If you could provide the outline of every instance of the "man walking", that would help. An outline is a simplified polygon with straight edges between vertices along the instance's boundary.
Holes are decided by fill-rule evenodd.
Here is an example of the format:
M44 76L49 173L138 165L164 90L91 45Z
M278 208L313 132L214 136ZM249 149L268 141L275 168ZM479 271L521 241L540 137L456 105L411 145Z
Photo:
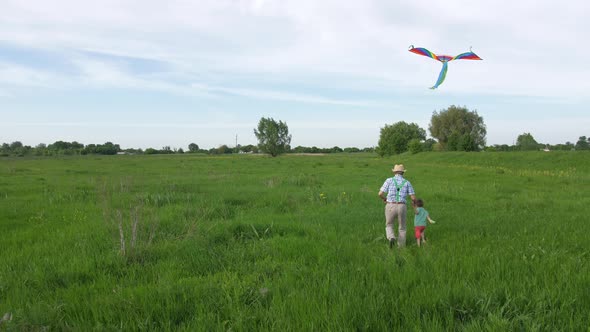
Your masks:
M406 236L406 217L407 213L406 198L409 194L411 198L413 207L415 207L416 197L414 190L410 182L403 177L405 169L403 164L395 164L393 169L394 177L386 179L378 194L381 199L386 203L385 209L386 227L386 235L391 249L395 245L396 239L394 232L394 220L397 216L398 222L398 238L397 243L399 247L405 246Z

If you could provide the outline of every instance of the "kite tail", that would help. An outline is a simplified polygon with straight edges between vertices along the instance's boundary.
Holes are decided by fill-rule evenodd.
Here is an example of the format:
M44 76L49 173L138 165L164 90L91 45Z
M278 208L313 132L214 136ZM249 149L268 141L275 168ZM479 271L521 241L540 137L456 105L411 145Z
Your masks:
M443 66L439 74L437 81L434 86L429 89L435 89L440 85L442 84L446 77L446 75L448 67L447 61L443 61Z

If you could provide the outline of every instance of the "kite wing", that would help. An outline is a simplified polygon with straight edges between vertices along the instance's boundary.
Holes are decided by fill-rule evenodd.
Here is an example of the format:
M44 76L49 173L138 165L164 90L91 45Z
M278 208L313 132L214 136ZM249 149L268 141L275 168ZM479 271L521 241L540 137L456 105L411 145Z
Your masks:
M436 55L428 50L424 48L418 47L420 48L414 48L413 45L411 45L409 51L414 53L417 54L429 57L433 59L438 60L440 61Z
M449 61L465 59L463 60L482 60L481 58L471 51L469 52L462 53L454 57L446 55L437 55L424 48L420 47L416 48L411 44L409 51L413 53L428 57L443 63L443 65L438 77L437 81L434 86L431 87L431 89L435 89L442 84L445 79L448 68L448 63Z
M451 60L458 60L462 59L469 60L482 60L479 56L474 53L470 51L471 52L468 52L462 53L452 58Z

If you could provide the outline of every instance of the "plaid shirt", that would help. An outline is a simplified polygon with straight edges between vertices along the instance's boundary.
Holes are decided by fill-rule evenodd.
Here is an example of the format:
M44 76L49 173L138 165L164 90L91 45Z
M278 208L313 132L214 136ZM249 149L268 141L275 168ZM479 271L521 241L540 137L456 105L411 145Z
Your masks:
M406 180L405 184L403 186L400 191L399 200L396 200L396 183L399 187L405 179L399 174L397 174L392 178L388 178L384 183L380 190L382 192L387 193L387 202L406 202L407 195L415 195L414 190L410 182Z

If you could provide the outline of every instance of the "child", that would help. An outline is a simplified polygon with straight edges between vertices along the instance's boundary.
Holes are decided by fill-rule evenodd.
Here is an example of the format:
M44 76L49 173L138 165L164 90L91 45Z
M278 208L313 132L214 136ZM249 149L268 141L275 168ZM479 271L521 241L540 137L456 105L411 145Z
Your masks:
M418 199L416 202L415 217L414 221L415 231L415 235L418 247L420 247L422 243L426 243L425 236L425 229L427 225L427 219L432 225L436 222L431 219L428 212L423 207L424 204L422 199Z

